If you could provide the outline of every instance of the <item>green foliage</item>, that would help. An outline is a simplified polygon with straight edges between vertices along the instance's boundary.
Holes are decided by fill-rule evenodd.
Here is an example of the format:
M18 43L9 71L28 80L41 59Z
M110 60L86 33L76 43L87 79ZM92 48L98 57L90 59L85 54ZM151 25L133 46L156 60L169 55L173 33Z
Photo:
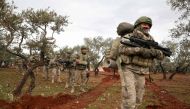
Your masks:
M175 42L168 44L173 46L169 46L175 51L173 51L174 55L173 54L172 61L177 64L174 65L177 67L183 66L185 65L183 64L189 63L190 59L190 40L190 7L189 0L167 0L168 6L169 4L174 11L177 10L180 15L178 19L176 21L176 26L171 29L170 32L170 38L171 36L174 40L175 38ZM188 64L187 65L186 67L190 67L190 65Z
M0 43L6 52L19 57L25 60L26 64L29 64L31 58L29 57L34 57L35 55L36 60L34 64L33 65L27 68L31 68L31 70L33 70L37 67L44 65L44 61L45 56L49 55L54 53L53 48L57 47L56 46L55 43L54 34L57 33L57 34L64 31L64 27L68 25L68 16L66 16L58 15L55 11L51 11L48 9L37 9L39 10L29 9L23 10L21 13L17 12L16 8L12 2L12 4L6 3L5 0L4 0L0 2L0 13L1 17L0 22L0 34L2 38L1 37ZM13 93L18 93L22 90L22 86L17 85L17 88L15 88L16 92ZM25 84L27 79L22 78L21 82L18 84ZM29 50L29 55L25 53ZM51 34L51 36L47 35Z
M190 3L189 5L189 0L167 0L167 2L171 7L174 11L175 10L182 12L182 16L180 17L185 18L187 18L190 14L189 12L190 8L189 7Z
M18 56L25 57L23 54L24 49L29 49L30 53L30 55L35 54L39 54L39 52L43 53L43 55L53 51L54 46L55 48L55 43L54 34L57 33L63 32L65 26L68 26L68 16L66 16L58 15L55 11L48 9L50 8L44 9L39 9L35 10L31 8L22 11L21 13L17 12L16 7L13 2L11 5L4 0L0 2L1 11L0 13L1 17L0 22L0 27L2 39L0 40L4 47L8 48L10 49L5 49L9 51L9 52ZM49 37L48 34L52 34Z
M64 16L58 15L57 14L55 11L51 11L48 9L41 9L35 10L31 8L31 9L24 10L23 13L22 11L23 16L28 24L32 27L33 31L39 32L41 30L39 30L40 28L43 32L47 32L46 30L48 27L49 25L49 29L53 31L53 32L57 32L58 33L64 30L63 28L64 26L68 26L68 16Z
M89 38L85 38L84 40L85 44L89 49L90 52L89 53L91 57L90 58L91 61L94 66L92 67L96 67L95 66L98 62L101 56L103 56L106 50L110 48L113 40L114 39L110 38L105 39L101 36L97 36L99 37Z
M176 22L177 26L172 29L171 30L171 37L178 38L182 37L186 38L184 37L188 37L190 36L189 31L190 33L190 14L189 1L187 0L179 0L175 1L171 0L169 0L166 2L170 5L173 10L177 10L180 14L181 15Z

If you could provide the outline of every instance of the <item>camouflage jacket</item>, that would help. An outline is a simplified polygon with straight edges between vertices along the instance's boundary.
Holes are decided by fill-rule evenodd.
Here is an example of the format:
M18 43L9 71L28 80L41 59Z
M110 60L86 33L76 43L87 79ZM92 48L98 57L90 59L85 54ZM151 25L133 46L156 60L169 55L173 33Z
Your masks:
M62 62L64 65L64 67L69 68L74 68L76 66L75 63L75 56L71 54L68 55L67 54L64 60L62 60Z
M76 60L76 69L83 70L87 69L88 67L89 69L89 63L90 65L89 58L88 54L84 54L80 53L82 54L77 55Z
M136 55L140 53L138 53L139 51L138 52L139 48L140 47L132 47L121 44L120 43L119 49L119 53L121 58L121 62L125 64L131 64L142 67L146 67L144 68L152 66L154 61L153 58L149 57L151 58L145 58L138 55ZM134 30L133 33L127 34L124 36L122 37L126 37L128 38L132 36L136 36L145 40L153 40L152 36L148 35L145 35L141 32L137 30Z
M148 69L147 68L153 65L154 59L150 58L145 58L141 57L138 55L136 55L136 49L137 49L136 47L132 47L121 44L120 41L121 41L123 37L129 37L133 35L140 37L146 40L153 40L152 36L146 36L141 32L137 30L134 30L133 33L126 34L126 35L122 37L118 37L113 41L109 56L106 56L109 58L116 61L117 64L119 68L120 71L122 66L122 65L126 65L130 68L128 69L134 69L139 73L147 74L148 73Z

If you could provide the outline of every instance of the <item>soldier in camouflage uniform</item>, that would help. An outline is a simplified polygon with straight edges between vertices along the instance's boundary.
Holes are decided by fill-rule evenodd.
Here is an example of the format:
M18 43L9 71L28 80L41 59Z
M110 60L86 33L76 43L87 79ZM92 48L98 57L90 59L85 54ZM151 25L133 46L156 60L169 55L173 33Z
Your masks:
M52 74L52 81L51 79L52 83L57 82L62 82L61 79L60 75L61 73L59 66L60 66L59 62L58 61L58 57L57 54L54 58L50 59L48 67L50 71Z
M84 92L87 91L85 90L89 75L88 71L90 70L89 65L89 57L87 53L88 52L88 48L86 46L82 46L81 48L81 52L76 58L76 74L75 72L76 78L76 82L79 82L80 86L80 90Z
M44 60L45 62L44 61L43 71L44 75L44 79L47 80L49 79L49 62L50 60L48 56L45 56Z
M67 75L65 88L71 87L71 93L74 93L75 88L74 90L74 84L75 80L74 82L75 78L75 59L72 54L72 51L70 50L68 50L66 54L66 59L64 61L64 66L66 74Z
M23 76L26 69L26 64L24 60L20 58L16 58L15 64L16 66L17 71L20 73L22 73Z
M113 42L112 47L110 54L110 58L116 61L116 62L118 66L121 79L122 91L122 100L121 109L137 109L140 104L141 104L145 89L145 75L150 73L149 72L149 67L151 67L152 66L155 59L160 60L164 58L162 51L155 49L151 48L151 49L139 47L132 47L124 45L119 42L123 40L123 39L126 40L124 37L128 38L132 36L136 36L145 40L153 40L152 36L149 33L150 29L152 25L152 21L149 17L143 16L138 19L137 20L134 25L133 29L131 24L130 26L129 24L124 22L119 25L117 29L118 34L122 37L118 38L115 38L117 39ZM128 30L126 31L123 30Z

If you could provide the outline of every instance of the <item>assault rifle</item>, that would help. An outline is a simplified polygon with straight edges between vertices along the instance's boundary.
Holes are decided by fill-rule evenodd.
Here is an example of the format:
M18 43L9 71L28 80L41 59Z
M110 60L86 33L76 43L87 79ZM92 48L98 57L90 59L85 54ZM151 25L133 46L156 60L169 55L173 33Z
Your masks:
M57 61L65 67L70 67L74 66L74 61L64 60L59 60Z
M130 38L124 37L122 37L122 41L121 39L120 43L128 46L136 47L151 48L157 49L162 51L164 55L169 57L173 54L172 53L169 48L165 48L159 45L158 42L156 42L152 40L146 40L139 38L134 37L136 36L131 36Z

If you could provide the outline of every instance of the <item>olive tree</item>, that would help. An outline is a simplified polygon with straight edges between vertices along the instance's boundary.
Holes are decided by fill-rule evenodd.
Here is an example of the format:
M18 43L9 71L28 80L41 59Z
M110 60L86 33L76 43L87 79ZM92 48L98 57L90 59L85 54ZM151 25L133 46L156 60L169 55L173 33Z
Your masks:
M84 39L85 45L89 48L90 60L93 66L91 66L95 69L93 70L96 71L103 60L105 52L108 49L110 49L113 39L111 38L104 39L102 36L96 36L98 37L90 38L86 38Z
M55 34L59 34L59 33L64 31L64 27L68 25L68 16L66 16L58 15L55 11L48 9L50 8L44 9L39 9L35 10L31 8L29 9L24 10L20 13L15 10L17 9L13 3L11 4L8 3L4 0L0 2L0 13L1 17L0 22L0 30L1 38L0 42L3 48L9 53L15 55L20 58L24 61L26 65L25 70L26 71L22 78L13 92L14 95L20 95L22 89L28 78L30 76L31 80L28 90L30 94L35 86L35 76L33 71L38 67L44 65L44 56L49 54L48 53L52 50L55 45L54 33ZM29 53L27 51L28 49Z
M175 21L176 25L176 26L171 29L170 32L170 37L176 40L178 45L178 49L174 62L175 60L176 65L176 69L175 73L174 73L169 77L171 80L176 73L182 71L178 69L181 69L189 67L189 62L190 48L189 50L190 42L189 44L190 38L189 40L190 36L190 4L189 0L167 0L168 5L170 5L172 10L176 11L180 14L179 18ZM184 68L181 68L182 67Z

